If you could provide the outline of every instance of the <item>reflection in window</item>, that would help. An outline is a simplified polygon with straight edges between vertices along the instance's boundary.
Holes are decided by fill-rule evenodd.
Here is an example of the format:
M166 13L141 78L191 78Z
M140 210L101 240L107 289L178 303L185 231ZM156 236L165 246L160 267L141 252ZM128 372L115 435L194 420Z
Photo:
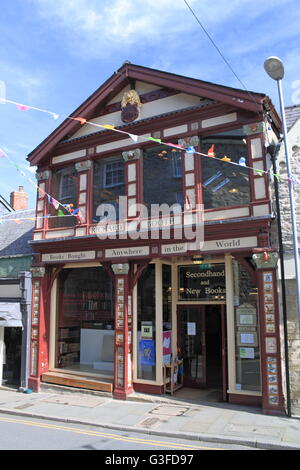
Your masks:
M150 264L139 279L137 289L137 348L138 352L137 363L137 379L156 380L156 340L155 307L155 264Z
M236 347L236 390L261 391L260 363L259 332L257 290L247 270L237 261L233 259L234 291L235 329Z
M144 203L149 206L152 204L167 204L171 206L177 203L183 205L182 177L182 165L181 152L174 149L171 150L164 146L165 147L157 147L145 150L143 160L144 184Z
M63 169L57 170L53 173L52 184L52 190L51 195L62 204L68 205L70 208L77 209L77 176L74 167L69 167ZM52 204L49 204L49 211L51 216L49 219L49 228L69 227L77 224L76 217L70 215L69 211L60 205L57 210Z
M97 160L94 163L93 197L93 217L92 222L99 222L103 216L111 217L114 220L114 214L117 221L120 217L119 210L119 196L125 196L124 160L119 157L114 157L110 158ZM100 210L99 205L107 204L112 210L105 210L107 209Z
M239 165L233 165L221 160L210 159L209 157L202 157L201 161L202 165L202 187L204 208L209 209L227 206L235 206L250 203L250 191L248 169ZM210 147L214 144L214 150L217 158L220 159L226 156L233 162L239 163L242 156L247 166L247 147L243 140L243 136L238 134L242 132L238 130L225 133L221 136L211 136L203 139L201 143L201 152L207 154Z

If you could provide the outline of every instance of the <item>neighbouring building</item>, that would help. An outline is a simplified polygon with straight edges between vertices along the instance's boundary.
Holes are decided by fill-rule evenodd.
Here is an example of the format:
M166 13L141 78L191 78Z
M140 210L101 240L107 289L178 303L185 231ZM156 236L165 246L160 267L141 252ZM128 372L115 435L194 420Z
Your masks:
M33 270L33 295L31 341L30 386L37 392L45 382L111 392L115 398L125 399L133 390L153 394L163 394L168 382L194 388L219 388L225 402L260 405L264 413L280 414L285 412L277 283L278 249L271 243L271 230L275 223L271 199L272 181L267 173L270 163L266 150L270 138L277 140L280 133L280 120L269 98L265 94L244 91L131 64L126 62L66 120L28 156L31 165L36 166L39 187L36 211L37 220L31 244L36 255ZM168 214L162 210L161 204L173 206Z
M0 213L0 386L3 385L27 388L29 375L31 320L31 303L32 287L30 270L33 259L33 251L29 243L32 238L35 221L35 210L27 209L27 196L22 186L17 192L11 193L10 205L0 196L0 207L3 200L5 208Z

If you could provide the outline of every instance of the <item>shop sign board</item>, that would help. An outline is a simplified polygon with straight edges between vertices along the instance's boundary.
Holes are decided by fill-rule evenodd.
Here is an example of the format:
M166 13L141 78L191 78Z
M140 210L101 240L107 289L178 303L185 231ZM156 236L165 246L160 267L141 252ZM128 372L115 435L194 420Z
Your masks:
M108 258L136 257L141 256L148 256L150 252L150 248L147 246L142 246L140 247L135 247L119 248L109 249L105 250L105 257Z
M185 266L179 266L179 291L178 296L179 300L192 301L216 301L218 300L225 301L226 297L225 276L225 267L224 263L216 263L214 264L193 265Z
M96 256L95 251L82 251L78 252L69 252L55 253L43 254L42 257L42 262L68 262L86 260L90 260L95 259Z

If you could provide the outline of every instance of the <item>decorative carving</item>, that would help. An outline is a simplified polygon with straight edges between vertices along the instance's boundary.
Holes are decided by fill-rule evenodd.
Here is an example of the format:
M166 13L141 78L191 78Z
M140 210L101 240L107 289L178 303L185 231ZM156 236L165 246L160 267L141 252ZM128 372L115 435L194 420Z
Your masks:
M47 180L49 179L51 175L51 171L49 170L43 170L45 171L37 172L36 175L36 179L39 181L43 180Z
M251 135L265 132L265 124L264 122L261 122L252 124L244 125L243 127L243 131L245 135Z
M86 171L90 169L92 165L92 164L91 160L87 160L85 161L79 162L75 164L75 168L77 172L84 171Z
M123 158L125 161L134 160L138 160L141 156L142 154L141 149L133 149L135 150L126 151L122 153Z
M112 271L113 271L115 275L121 275L128 274L129 270L129 264L127 263L123 263L125 264L113 264L111 265Z
M30 269L33 278L40 278L45 276L45 267L39 266L35 266Z
M121 103L121 109L122 107L121 116L122 121L126 123L135 121L139 116L139 111L142 105L140 98L138 94L135 90L132 89L124 93Z
M274 252L263 252L261 253L253 254L252 258L258 270L259 269L266 269L275 268L277 264L279 257L278 253Z
M187 148L191 146L193 146L194 147L199 145L199 142L200 140L198 136L190 136L192 137L187 137L183 139L179 139L178 141L178 145L182 145L183 147Z

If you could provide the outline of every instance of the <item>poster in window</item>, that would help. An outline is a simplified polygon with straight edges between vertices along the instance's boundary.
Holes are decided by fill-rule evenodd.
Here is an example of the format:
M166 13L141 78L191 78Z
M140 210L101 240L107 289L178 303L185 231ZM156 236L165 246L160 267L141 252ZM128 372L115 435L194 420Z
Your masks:
M164 331L163 334L163 363L165 364L169 364L171 361L171 351L172 353L171 346L172 346L171 341L171 336L172 332L170 331Z
M140 363L141 365L154 366L156 362L155 351L155 344L153 340L140 340L139 343L139 353Z

